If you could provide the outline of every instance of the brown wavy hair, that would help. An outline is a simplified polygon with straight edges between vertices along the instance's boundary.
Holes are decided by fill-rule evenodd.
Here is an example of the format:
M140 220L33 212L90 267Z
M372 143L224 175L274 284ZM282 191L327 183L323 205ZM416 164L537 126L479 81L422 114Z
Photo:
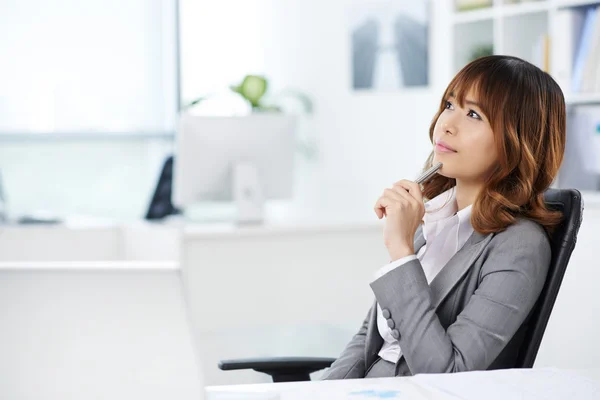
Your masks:
M482 110L488 119L495 137L499 158L498 164L488 177L472 207L471 224L475 230L484 234L503 231L519 217L531 219L550 231L562 220L562 213L547 209L543 200L543 193L551 185L557 174L564 156L566 137L566 108L563 93L552 77L535 66L519 58L507 56L489 56L477 59L464 67L449 84L441 100L439 109L431 124L429 132L430 140L433 141L434 127L440 114L444 111L447 99L453 95L462 108L467 94L471 89L476 93ZM431 199L456 185L456 180L437 174L422 186L425 199ZM431 166L434 156L433 151L426 162L424 170Z

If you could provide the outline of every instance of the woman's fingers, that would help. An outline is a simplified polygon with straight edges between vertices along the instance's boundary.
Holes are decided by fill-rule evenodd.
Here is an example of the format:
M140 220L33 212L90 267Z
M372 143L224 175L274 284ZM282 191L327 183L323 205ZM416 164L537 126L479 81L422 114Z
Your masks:
M420 213L424 214L424 209L423 198L420 186L412 181L403 180L394 184L394 190L398 193L402 195L406 200L410 206L412 208Z
M391 207L393 203L395 200L390 197L389 194L387 197L384 193L377 201L374 207L375 212L379 219L383 218L387 214L386 212L386 208Z
M384 190L383 194L381 196L377 201L374 207L375 212L379 219L383 218L386 214L386 208L391 207L394 202L400 200L400 195L393 190L388 188Z
M393 207L399 209L409 206L420 209L424 208L423 203L423 197L421 189L417 183L407 180L400 180L393 185L392 188L385 189L382 195L375 204L374 210L379 219L383 218L387 213L386 209Z
M399 189L405 193L400 192L395 188L389 188L385 189L382 195L377 201L374 208L375 212L379 219L383 218L383 216L387 215L387 210L392 209L401 209L410 205L412 197L403 189Z
M422 193L420 186L416 183L408 180L401 180L396 182L394 186L396 188L402 188L408 192L414 199L421 203L423 202L423 198Z
M411 202L414 200L413 196L402 186L395 184L393 187L393 191L404 200Z

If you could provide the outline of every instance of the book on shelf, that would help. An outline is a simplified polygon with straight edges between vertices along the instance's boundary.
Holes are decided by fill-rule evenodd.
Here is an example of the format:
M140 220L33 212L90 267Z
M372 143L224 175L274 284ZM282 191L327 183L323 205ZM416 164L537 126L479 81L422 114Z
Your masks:
M491 7L493 3L493 0L455 0L455 9L459 12Z
M600 56L600 19L598 13L598 7L587 7L584 12L585 14L574 57L572 74L571 91L575 93L586 92L594 92L597 78L597 67ZM578 11L569 11L572 12L580 12Z
M528 3L539 2L543 2L547 0L504 0L504 4L510 5L511 4Z
M531 62L535 65L541 69L546 72L550 72L550 62L549 58L550 54L550 40L549 35L545 34L539 37L536 41L533 46L532 57Z
M598 77L598 66L600 59L600 8L596 8L596 17L593 31L592 31L591 36L590 51L583 68L583 73L580 91L586 93L592 93L596 91L596 87L600 80Z
M585 7L583 8L571 8L559 11L555 17L555 28L552 37L551 70L552 74L565 93L598 92L600 88L600 16L598 7Z

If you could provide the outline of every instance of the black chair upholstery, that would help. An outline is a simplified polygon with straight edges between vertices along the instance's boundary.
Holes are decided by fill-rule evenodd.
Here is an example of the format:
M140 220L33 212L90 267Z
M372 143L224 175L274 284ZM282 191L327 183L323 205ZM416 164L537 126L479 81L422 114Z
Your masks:
M552 258L545 285L529 319L529 326L519 352L515 368L532 368L557 296L570 258L576 244L577 236L583 217L583 201L580 192L574 189L551 189L546 192L544 197L546 205L550 208L562 212L564 217L561 223L550 236L552 253Z
M150 220L159 220L170 215L180 214L180 211L172 203L172 192L173 170L174 159L173 156L168 156L164 163L154 192L148 209L146 214L145 219Z
M548 189L544 196L547 207L563 212L563 220L550 236L552 257L545 285L537 302L527 320L523 337L513 368L531 368L535 360L552 310L570 258L576 242L583 215L583 204L581 193L574 189ZM309 374L318 370L329 367L335 360L334 358L267 358L265 359L228 360L219 362L219 368L223 370L251 369L271 375L274 382L297 380L310 380Z

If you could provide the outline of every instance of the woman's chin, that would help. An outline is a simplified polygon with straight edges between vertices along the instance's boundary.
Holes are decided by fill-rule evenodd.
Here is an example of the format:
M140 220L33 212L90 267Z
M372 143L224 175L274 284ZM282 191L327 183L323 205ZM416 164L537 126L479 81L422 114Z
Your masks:
M436 172L440 175L449 178L454 179L456 178L455 174L452 173L451 169L450 169L444 165Z
M456 177L452 170L452 162L444 162L444 157L439 157L439 155L435 153L432 164L434 165L438 162L442 162L442 166L437 172L437 174L441 175L448 178L455 179Z

